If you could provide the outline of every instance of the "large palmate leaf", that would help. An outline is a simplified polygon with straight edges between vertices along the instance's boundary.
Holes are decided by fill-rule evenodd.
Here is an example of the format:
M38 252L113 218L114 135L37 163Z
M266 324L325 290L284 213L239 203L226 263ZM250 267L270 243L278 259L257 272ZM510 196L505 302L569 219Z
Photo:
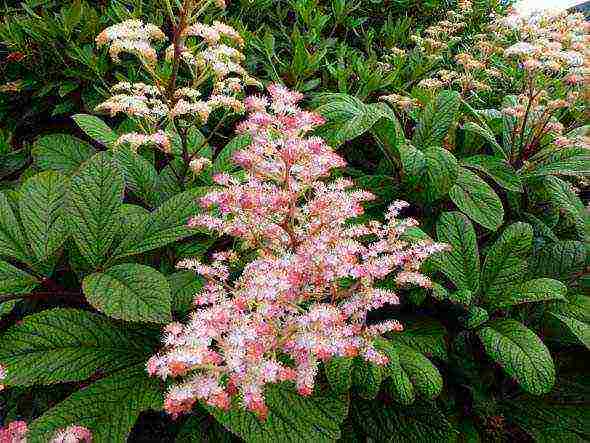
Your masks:
M30 292L40 283L38 279L4 261L0 260L0 295L7 294L24 294ZM0 301L3 299L0 296Z
M508 375L514 378L524 390L532 394L539 395L549 392L555 383L555 369L552 358L547 348L539 338L529 329L517 321L506 319L487 323L485 327L477 332L488 355L500 364Z
M495 307L508 307L518 304L551 300L565 300L565 296L567 289L563 283L557 280L546 278L539 278L516 285L513 290L497 294L495 298L491 301L491 305Z
M373 441L397 443L434 442L444 442L455 441L457 433L442 411L438 408L434 402L422 402L409 406L400 406L393 403L386 404L378 401L356 401L351 404L351 413L355 422Z
M199 212L198 198L206 193L210 188L204 187L189 190L170 198L156 210L140 225L123 239L113 254L114 258L120 258L140 253L160 247L194 234L199 231L187 226L188 219Z
M44 170L53 170L67 174L73 173L81 164L95 154L95 150L87 143L75 137L65 134L51 134L40 138L36 141L32 151L35 161L38 167Z
M512 291L514 287L521 283L526 271L526 259L532 248L532 229L530 225L518 222L511 225L506 228L496 242L488 248L482 271L482 287L488 301L492 304L496 297L500 296L507 291Z
M29 426L27 437L28 443L46 443L52 437L56 430L75 424L86 427L92 432L92 442L97 443L125 443L129 434L139 415L143 411L151 409L159 410L162 406L162 396L158 381L147 376L144 366L141 365L117 372L76 392L32 422Z
M229 413L218 409L209 408L210 412L227 428L247 442L263 443L286 442L331 442L337 440L340 436L340 426L347 414L348 406L346 398L330 392L325 394L317 394L311 397L304 397L300 395L288 384L268 385L265 392L269 413L266 421L261 421L252 413L244 410L237 404Z
M122 175L113 159L106 152L100 152L84 163L76 175L71 179L70 190L68 194L68 217L71 233L80 251L89 263L96 267L104 262L110 247L119 227L119 212L122 202L124 183Z
M23 184L19 201L19 210L24 230L30 246L37 259L42 260L48 257L61 247L67 238L68 232L64 207L67 184L66 177L55 171L46 171L30 178Z
M497 230L499 226L503 223L504 211L501 200L491 187L474 173L464 168L459 168L456 184L452 187L449 193L449 197L458 208L473 220L483 226L493 231Z
M140 321L162 323L171 320L171 303L170 288L168 282L164 276L153 268L142 265L129 263L111 267L101 272L97 272L86 277L83 282L83 290L89 302L100 311L114 318L132 321Z
M428 202L432 202L445 196L451 190L457 179L458 170L457 161L453 155L445 149L438 147L429 147L424 150L425 167L419 183L422 189L420 195Z
M30 254L27 253L26 241L19 224L8 199L4 193L0 192L0 256L4 256L13 257L26 262Z
M430 146L441 145L449 130L455 122L461 104L459 94L454 91L442 91L427 105L422 114L415 131L412 140L412 144L419 149L423 149Z
M111 129L99 118L95 116L84 114L77 114L71 117L82 130L87 135L92 139L106 146L111 146L118 138L117 134Z
M0 338L0 360L7 368L7 377L6 381L9 385L24 386L84 380L99 371L110 371L127 367L143 362L149 355L154 345L154 340L141 331L115 324L99 315L84 311L72 309L51 309L26 317L23 322L12 327Z
M487 155L477 155L463 159L462 159L461 163L465 166L479 171L484 173L494 180L499 185L508 190L516 192L523 192L523 188L522 181L520 177L513 168L506 160Z
M467 289L474 293L478 291L480 275L480 262L476 236L472 224L466 216L458 212L446 212L441 215L438 220L436 226L437 237L439 241L449 244L451 249L442 253L436 255L432 260L439 271L443 273L456 285L458 289Z

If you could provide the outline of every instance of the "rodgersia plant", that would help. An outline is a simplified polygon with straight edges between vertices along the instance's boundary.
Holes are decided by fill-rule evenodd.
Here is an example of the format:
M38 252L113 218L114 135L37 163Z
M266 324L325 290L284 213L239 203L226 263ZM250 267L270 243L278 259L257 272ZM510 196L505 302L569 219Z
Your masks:
M246 86L259 85L257 81L249 75L241 64L245 56L239 51L244 43L238 32L224 23L215 20L210 26L197 20L212 3L219 7L225 7L224 1L214 3L210 0L184 0L177 13L173 12L172 5L168 4L173 31L169 41L166 36L157 26L133 19L108 27L96 37L98 47L107 46L112 60L119 63L124 53L132 54L138 58L150 82L120 82L112 87L113 96L96 107L96 111L114 116L120 114L128 115L134 120L139 131L123 134L114 142L114 146L129 145L135 152L142 145L153 146L167 154L180 155L181 162L171 162L170 166L180 186L184 187L189 170L197 174L210 163L210 159L196 152L205 144L190 146L189 132L197 130L207 124L212 113L220 109L224 111L208 138L209 140L230 114L241 113L245 110L241 97ZM155 45L169 43L160 57Z
M235 251L224 251L214 254L212 263L206 264L194 259L181 260L177 267L196 271L208 281L195 298L195 308L186 324L172 323L165 328L164 349L147 363L149 374L180 379L169 389L164 408L174 416L189 411L198 399L218 408L230 409L232 396L238 393L242 405L264 419L268 412L264 397L265 385L288 380L294 381L300 395L312 395L319 363L335 357L358 357L378 365L385 365L389 358L375 346L375 338L384 333L402 330L402 325L394 319L367 325L367 312L399 301L397 294L378 283L391 276L398 286L415 285L430 287L430 280L419 272L420 265L431 254L446 249L444 244L425 242L409 243L403 236L407 229L417 224L416 219L399 219L399 213L408 204L400 201L391 204L384 221L354 222L363 212L362 203L373 198L372 193L354 189L351 181L343 178L325 181L333 169L344 166L345 162L318 137L306 137L307 133L324 122L319 115L302 110L297 105L303 95L272 84L268 89L271 98L253 96L245 100L250 115L237 130L251 136L250 146L234 154L234 161L245 169L245 176L216 175L213 180L222 187L201 197L201 205L213 212L197 215L189 221L190 226L201 227L238 238L242 247L256 252L255 258L244 266L240 276L234 276L232 265L238 259Z

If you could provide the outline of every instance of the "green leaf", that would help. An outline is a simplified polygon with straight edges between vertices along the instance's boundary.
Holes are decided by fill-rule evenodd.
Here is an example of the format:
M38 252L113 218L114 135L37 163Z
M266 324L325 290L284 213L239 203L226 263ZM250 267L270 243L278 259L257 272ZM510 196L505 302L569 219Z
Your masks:
M204 280L201 276L197 275L192 271L179 271L172 274L168 277L168 280L171 292L172 306L172 310L175 312L186 313L192 308L195 295L200 291L204 284Z
M153 268L142 265L129 263L111 267L102 272L97 272L86 277L83 282L83 290L89 302L98 310L114 318L132 321L139 321L163 323L171 320L171 298L169 285L165 277Z
M43 170L54 170L66 174L71 174L85 161L93 155L95 151L89 144L75 137L65 134L52 134L39 138L35 143L32 150L36 165Z
M573 317L566 316L555 312L551 312L551 314L562 322L575 337L590 350L590 325L577 319Z
M532 164L532 168L522 171L526 177L530 177L550 175L558 175L584 177L590 175L590 155L585 147L572 147L560 149L556 151L551 147L546 150L541 151L535 155L532 160L535 160L537 157L542 158L541 162Z
M153 165L136 152L129 146L121 146L116 148L113 154L114 158L123 174L126 186L145 202L151 204L154 200L154 191L157 184L158 174Z
M0 191L0 255L3 256L13 257L26 262L29 256L27 252L26 241L20 227L12 208L5 194Z
M365 360L359 357L354 359L354 362L352 372L352 382L361 397L367 399L375 398L379 392L383 376L383 368Z
M461 160L462 165L483 172L496 182L500 186L508 190L516 192L523 192L523 187L521 178L507 161L502 159L487 155L478 155L470 157Z
M162 406L162 397L158 380L148 378L143 365L120 371L96 382L83 389L79 390L32 422L29 427L27 438L28 443L46 443L52 437L56 430L75 424L86 427L92 432L92 443L124 443L141 412L150 409L159 410Z
M467 329L476 329L489 320L489 315L487 311L483 308L477 306L473 306L469 308L466 314L462 319L464 324Z
M555 370L552 358L547 348L539 338L529 329L517 321L507 319L491 322L477 332L488 355L502 366L504 370L509 376L514 378L525 391L535 395L540 395L549 392L555 383Z
M545 245L531 258L529 268L534 271L534 276L553 278L561 281L568 282L573 280L584 270L586 256L586 252L583 242L567 240Z
M550 201L559 211L565 213L567 217L575 223L576 222L583 224L583 217L585 210L584 204L568 183L556 177L551 176L545 178L544 181L545 188Z
M395 116L392 112L385 104L381 103L366 104L357 98L346 94L331 93L318 95L317 100L322 104L315 110L326 118L327 123L318 130L319 135L326 139L331 146L337 146L349 140L351 140L363 134L369 130L382 119L396 120Z
M116 164L106 152L100 152L84 163L76 175L72 178L68 198L68 214L71 233L80 251L90 264L97 267L104 262L114 238L119 228L119 211L121 207L124 187L123 177Z
M216 156L212 166L212 173L229 172L238 166L232 161L232 158L234 153L247 147L251 142L251 136L248 134L243 134L232 138Z
M144 332L129 327L114 324L102 316L84 311L72 309L51 309L27 317L20 323L11 327L0 339L0 360L7 368L6 384L18 386L27 386L84 380L99 371L112 371L143 363L149 355L155 344L155 340L146 336Z
M516 285L520 284L526 272L527 263L526 259L532 248L532 230L531 226L525 223L518 222L511 225L506 228L496 242L488 249L484 263L482 273L482 286L488 302L493 303L499 297L507 291L512 291Z
M432 202L445 196L451 190L457 179L458 170L457 161L453 155L445 149L438 147L429 147L424 151L425 165L425 170L420 180L420 184L423 189L422 197L428 202Z
M31 248L37 259L42 260L50 256L61 247L67 238L68 232L64 210L65 197L67 185L67 180L62 174L52 171L46 171L29 178L23 185L21 189L21 197L19 201L19 208L24 230Z
M416 392L424 398L431 399L435 398L441 393L443 386L443 380L441 374L433 363L421 353L411 347L404 344L400 341L393 341L391 342L399 356L400 366L405 372L412 383Z
M369 441L396 443L437 442L451 442L456 440L456 432L444 413L440 410L434 402L420 402L410 406L401 406L394 403L385 404L379 400L374 401L354 401L351 405L351 414L354 419L355 424L363 430L370 437Z
M395 341L403 343L429 357L434 357L444 361L448 360L446 341L447 332L444 326L438 321L426 317L424 318L418 318L404 321L404 331L400 333L391 333Z
M448 277L455 285L459 289L467 289L475 293L478 291L480 275L480 262L476 236L475 231L471 223L467 217L461 213L457 212L446 212L441 215L438 220L436 225L436 229L438 241L450 244L451 250L443 252L432 258L432 262L434 262L437 269Z
M18 300L12 300L10 301L4 302L0 302L0 319L5 316L11 313L14 308L15 307Z
M348 392L352 385L352 371L354 359L343 357L334 357L324 364L325 373L331 388L336 394L343 394Z
M527 281L518 286L511 292L505 292L500 294L492 301L492 305L499 308L509 307L518 304L551 300L565 300L565 296L567 289L565 285L559 281L547 278L540 278Z
M415 131L412 140L412 144L420 149L437 145L441 145L449 130L456 120L460 105L460 97L458 93L454 91L441 91L436 98L427 105L422 114Z
M384 353L388 358L388 362L384 369L385 385L387 392L398 402L404 405L412 404L416 398L416 392L408 374L404 370L401 365L397 347L390 341L382 338L375 341L375 347Z
M497 230L499 226L503 223L504 212L501 200L490 186L475 174L467 169L459 168L458 177L456 183L451 189L449 193L449 197L458 208L473 220L485 227L493 231Z
M4 261L0 260L0 294L25 294L30 292L40 283L36 278ZM0 302L2 299L0 296Z
M303 442L316 443L336 441L340 436L340 426L347 414L348 406L345 397L336 395L331 392L324 394L317 394L311 397L305 397L298 394L288 384L268 385L265 392L266 402L270 413L265 421L261 421L252 413L238 406L227 412L214 408L208 408L219 422L248 443Z
M118 138L117 134L111 129L99 118L95 116L84 114L77 114L71 117L87 136L88 136L92 139L106 146L111 146Z
M155 211L151 215L148 219L125 237L113 254L114 258L121 258L155 249L199 232L187 226L188 219L198 213L200 209L197 202L198 198L206 193L211 188L195 188L177 195L169 199Z
M400 158L403 168L403 181L410 186L415 186L420 180L427 166L426 159L422 151L408 144L404 144L399 147Z
M467 122L463 125L462 129L468 132L471 132L483 138L488 142L489 142L495 154L501 156L506 160L507 158L505 151L501 147L496 140L495 136L489 127L481 126L473 122Z

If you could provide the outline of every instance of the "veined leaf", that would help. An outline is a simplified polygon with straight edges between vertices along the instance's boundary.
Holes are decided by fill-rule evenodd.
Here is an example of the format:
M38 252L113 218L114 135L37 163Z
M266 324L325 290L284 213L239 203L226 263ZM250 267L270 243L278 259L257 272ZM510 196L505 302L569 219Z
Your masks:
M352 373L354 358L338 357L334 357L324 364L325 373L331 388L336 394L343 394L348 392L352 385Z
M187 226L188 219L197 214L199 210L197 199L211 188L196 188L186 191L171 198L151 214L149 218L123 239L113 255L116 259L140 253L157 248L197 233L198 231Z
M25 294L30 292L40 283L36 278L4 261L0 260L0 294Z
M20 323L10 328L0 339L0 360L7 368L7 385L26 386L85 380L98 371L111 371L143 363L156 344L153 340L140 331L114 324L102 316L85 311L70 309L51 309L27 317Z
M585 209L583 202L580 199L568 183L556 177L549 176L544 179L545 188L550 201L558 210L566 214L568 218L575 222L583 223L582 219Z
M332 393L304 397L298 394L288 384L268 385L265 392L266 400L269 411L266 421L260 421L253 413L244 410L238 406L227 412L214 408L207 408L223 425L248 443L303 442L316 443L336 441L340 436L340 426L347 414L348 406L346 398Z
M125 181L127 187L146 203L151 204L154 200L153 193L157 183L158 174L152 164L128 146L121 146L116 148L113 154L114 158L123 174Z
M68 198L68 214L71 233L81 253L95 268L104 262L113 240L118 230L119 212L122 202L124 184L122 175L112 158L106 152L100 152L84 163L76 175L72 178Z
M191 271L179 271L172 274L168 277L168 280L171 292L172 304L172 309L174 312L187 313L193 306L194 296L200 291L204 284L204 279Z
M212 172L215 173L231 171L236 166L233 162L232 157L234 153L247 147L251 142L251 136L247 134L243 134L232 138L216 156L212 166Z
M555 312L551 312L551 316L552 315L561 321L576 338L590 350L590 325L577 319L573 317L569 317Z
M506 291L511 291L515 286L521 282L526 272L526 259L532 248L532 229L530 225L518 222L507 227L493 245L489 247L483 267L482 274L482 286L487 299L491 304Z
M495 154L500 156L506 160L507 158L506 153L502 147L497 143L495 136L491 130L487 127L481 126L473 122L468 122L463 125L463 130L476 134L480 136L489 142Z
M471 306L465 316L462 320L466 328L471 329L476 329L489 320L489 315L487 311L483 308L476 306Z
M399 147L400 158L403 168L403 181L410 186L415 186L421 179L427 166L425 155L422 151L408 144L404 144Z
M412 140L412 144L420 149L432 146L441 145L449 130L455 122L461 103L459 94L454 91L441 91L434 100L428 104L422 114L415 131Z
M446 342L445 340L447 332L444 326L439 322L435 320L426 318L418 318L404 321L404 331L397 333L392 333L394 341L403 343L429 357L434 357L444 361L448 359Z
M424 172L420 180L420 184L423 189L423 194L425 201L432 202L445 196L453 187L457 179L458 170L457 161L453 155L445 149L438 147L430 147L424 150L425 167Z
M19 224L11 206L7 198L4 193L0 192L0 256L4 256L13 257L25 262L29 259L26 248L26 241L22 232Z
M512 292L508 292L502 293L492 300L492 305L501 308L523 303L536 302L550 300L565 300L565 296L567 289L563 283L557 280L546 278L539 278L522 283L520 286L516 286Z
M456 206L473 220L490 230L495 231L502 224L504 215L504 210L500 199L491 187L474 173L464 168L459 168L459 171L456 183L449 192L449 196Z
M32 250L39 261L47 258L60 248L67 238L68 232L64 207L67 184L66 178L62 174L52 171L47 171L36 175L26 181L21 188L21 197L19 201L19 208L24 230Z
M97 272L86 277L83 282L83 290L89 302L100 311L114 318L132 321L140 321L162 323L171 320L171 304L170 287L165 277L153 268L142 265L129 263L111 267L102 272Z
M506 319L487 323L487 326L477 332L480 337L487 353L491 358L501 364L506 373L515 379L524 390L535 395L539 395L549 392L555 383L555 370L552 358L547 348L539 338L529 329L517 321Z
M439 217L436 227L437 237L440 242L448 243L451 247L451 251L446 251L436 255L430 260L435 263L437 270L443 273L456 285L458 289L467 289L475 293L478 291L480 275L480 261L475 231L469 219L464 215L458 212L446 212Z
M586 256L586 252L583 242L567 240L545 245L531 257L529 268L535 272L535 276L553 278L562 281L568 282L576 278L584 269Z
M352 381L355 388L359 393L362 398L369 399L375 398L379 392L383 376L383 368L361 358L355 358L354 360L352 372Z
M357 426L370 436L372 441L395 443L440 442L448 442L455 441L457 433L445 415L434 402L421 402L408 406L400 406L393 403L385 404L380 400L374 401L354 401L351 405L351 413Z
M71 117L82 130L87 135L92 139L108 147L112 145L118 138L117 134L110 128L99 118L95 116L84 114L77 114Z
M478 155L466 158L461 161L464 166L478 170L484 173L494 180L499 185L508 190L516 192L523 192L523 185L520 177L509 163L505 160L487 155Z
M56 430L75 424L86 427L92 432L92 442L97 443L124 443L141 412L150 409L159 410L162 406L162 396L158 381L147 376L144 365L131 368L117 372L105 378L93 383L89 386L76 392L35 420L30 425L26 440L30 443L46 443L52 437Z
M51 134L40 138L35 142L32 152L35 159L35 163L43 170L54 170L66 174L71 174L85 161L91 157L96 151L87 143L75 137L65 134Z

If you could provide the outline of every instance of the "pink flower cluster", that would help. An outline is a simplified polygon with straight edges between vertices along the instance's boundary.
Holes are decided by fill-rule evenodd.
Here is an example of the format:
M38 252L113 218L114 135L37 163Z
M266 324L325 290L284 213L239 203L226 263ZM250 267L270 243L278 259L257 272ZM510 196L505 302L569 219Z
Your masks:
M214 254L209 265L193 258L179 262L177 267L197 271L208 282L195 297L195 308L186 324L172 323L165 328L163 352L152 357L147 364L148 373L164 378L177 377L181 380L170 388L165 401L165 409L174 416L190 410L198 399L218 408L229 408L236 393L244 407L264 419L268 413L264 393L266 384L293 381L301 395L312 395L319 363L336 356L359 357L379 365L387 364L387 357L374 346L375 337L386 332L402 330L402 325L394 319L367 326L367 313L388 304L399 304L395 291L376 285L388 277L399 285L415 284L430 288L431 281L419 272L420 265L431 254L445 249L446 245L424 241L410 243L402 236L417 221L398 217L407 202L394 202L385 216L385 222L354 222L364 212L362 203L375 198L370 192L354 189L352 181L342 178L324 183L333 169L345 166L345 161L317 137L305 137L307 133L324 122L319 115L302 110L298 104L303 96L278 85L268 87L270 98L251 97L245 101L250 116L237 129L251 136L251 144L245 149L235 153L234 159L246 172L240 177L222 173L214 178L221 187L201 198L201 206L212 210L191 218L190 225L237 237L244 248L256 251L256 258L245 266L240 276L232 280L231 271L239 256L233 250Z
M49 442L50 443L92 443L92 436L90 431L84 427L76 425L71 425L64 429L57 430ZM27 443L27 438L28 428L26 422L22 421L13 421L3 428L0 428L0 443Z

